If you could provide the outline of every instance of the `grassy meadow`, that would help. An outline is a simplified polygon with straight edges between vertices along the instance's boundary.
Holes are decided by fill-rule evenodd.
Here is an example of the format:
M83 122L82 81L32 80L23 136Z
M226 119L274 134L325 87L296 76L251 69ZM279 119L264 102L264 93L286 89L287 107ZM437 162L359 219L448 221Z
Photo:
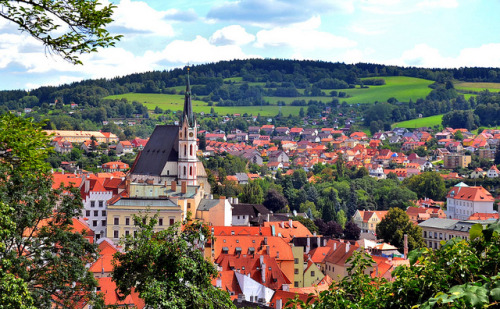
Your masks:
M335 90L345 92L351 97L345 98L338 98L340 102L345 101L350 104L361 104L366 103L370 104L377 101L382 102L392 97L396 98L400 101L407 101L411 99L415 100L427 96L431 90L428 86L433 81L421 79L401 76L395 76L391 77L384 77L387 85L375 86L369 86L369 88L337 89ZM334 89L323 89L327 96L309 97L285 97L265 96L264 100L269 102L271 105L259 106L232 106L226 107L212 106L208 106L208 103L198 100L192 100L194 112L198 112L210 113L212 107L218 114L225 114L244 113L256 115L259 113L264 116L275 116L279 111L278 101L285 102L286 106L282 106L282 112L284 116L293 115L298 115L301 107L297 106L290 106L290 103L295 100L303 100L307 101L312 100L320 101L325 103L330 102L333 98L327 95ZM127 93L122 95L116 95L105 97L111 99L118 99L125 98L129 101L137 101L143 103L149 110L153 110L157 106L165 110L169 109L175 111L182 110L183 106L184 95L176 94ZM224 80L233 82L237 84L242 83L241 77L235 77ZM177 92L184 90L185 86L170 87ZM257 82L248 85L256 85L265 86L265 83ZM303 93L305 89L298 89L299 93Z
M479 92L484 90L488 90L491 92L500 92L500 83L478 82L458 82L454 84L455 89L462 90Z
M406 121L397 123L394 124L393 127L410 128L428 127L432 127L436 125L441 125L443 114L439 115L436 115L428 117L419 118Z

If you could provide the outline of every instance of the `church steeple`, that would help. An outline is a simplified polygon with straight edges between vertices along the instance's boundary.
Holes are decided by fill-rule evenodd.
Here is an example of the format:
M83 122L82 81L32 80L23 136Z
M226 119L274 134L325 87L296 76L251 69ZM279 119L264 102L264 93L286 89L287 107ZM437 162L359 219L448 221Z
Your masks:
M182 122L183 124L186 120L187 122L187 126L191 128L195 127L195 119L192 107L191 98L191 93L190 84L189 73L190 69L191 68L187 67L187 75L186 88L185 95L183 113L182 118Z

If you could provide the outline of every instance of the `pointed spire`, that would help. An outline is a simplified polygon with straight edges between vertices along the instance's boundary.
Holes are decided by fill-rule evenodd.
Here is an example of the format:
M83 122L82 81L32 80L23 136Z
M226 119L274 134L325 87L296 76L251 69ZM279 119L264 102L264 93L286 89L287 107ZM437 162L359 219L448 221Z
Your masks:
M190 84L189 73L190 69L188 65L187 70L187 76L186 87L184 105L183 113L182 118L182 122L187 121L188 121L188 127L194 127L195 120L194 118L194 114L192 109Z

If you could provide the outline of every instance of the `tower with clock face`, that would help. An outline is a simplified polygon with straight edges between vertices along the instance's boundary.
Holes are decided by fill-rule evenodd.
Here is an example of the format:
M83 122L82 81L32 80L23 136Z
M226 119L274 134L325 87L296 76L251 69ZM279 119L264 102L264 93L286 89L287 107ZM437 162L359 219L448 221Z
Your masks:
M197 129L196 120L192 109L190 84L189 77L189 67L188 70L188 76L186 88L183 113L181 123L179 129L178 166L178 182L181 183L185 180L188 185L197 185L197 161L198 163L197 154Z

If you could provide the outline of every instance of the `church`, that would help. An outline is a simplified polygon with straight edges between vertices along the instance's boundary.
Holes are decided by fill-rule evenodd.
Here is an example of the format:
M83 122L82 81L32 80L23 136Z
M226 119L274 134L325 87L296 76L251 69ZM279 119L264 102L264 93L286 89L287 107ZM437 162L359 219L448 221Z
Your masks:
M107 237L116 241L123 236L132 234L136 229L133 219L134 215L143 215L148 213L149 218L157 214L158 220L156 230L160 230L185 219L190 212L192 218L199 219L210 225L227 226L231 225L232 212L230 202L223 197L219 199L211 199L210 188L204 166L197 158L197 124L192 107L189 74L189 67L188 72L182 118L179 125L158 125L155 129L143 150L139 153L126 178L123 191L108 201L107 213Z

